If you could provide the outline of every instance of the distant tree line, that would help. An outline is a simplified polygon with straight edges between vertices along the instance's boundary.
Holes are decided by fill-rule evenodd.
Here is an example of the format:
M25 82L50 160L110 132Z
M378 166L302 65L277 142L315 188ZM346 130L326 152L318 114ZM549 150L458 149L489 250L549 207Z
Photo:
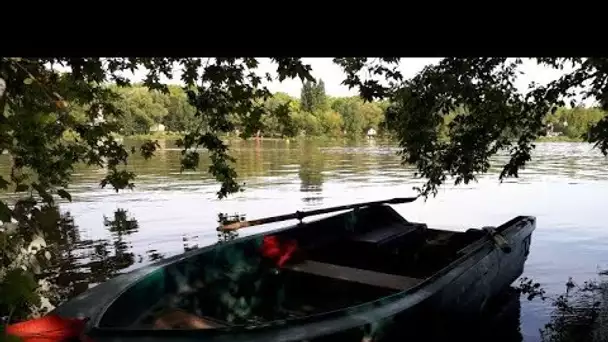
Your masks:
M266 137L324 136L362 136L371 128L382 132L387 102L364 102L359 96L347 97L332 97L326 95L323 80L314 83L309 81L303 84L301 95L299 99L282 92L275 93L263 102L265 110L261 117L262 125L259 134ZM201 118L195 117L196 110L189 104L186 92L181 87L170 85L168 94L136 84L129 87L113 87L119 96L114 99L114 106L120 110L120 115L103 116L104 120L116 123L120 133L127 136L132 135L148 134L158 124L164 125L167 132L187 132L195 129L197 125L201 125ZM83 121L87 120L87 108L73 104L71 112L75 118ZM246 122L241 122L236 115L232 119L237 131L244 131Z
M583 107L565 108L563 107L556 110L555 113L548 115L545 120L550 129L554 132L572 139L585 139L590 129L590 128L596 124L606 116L606 112L599 108L587 108Z
M340 136L345 135L355 137L364 135L371 128L378 130L383 128L386 106L384 102L364 102L359 96L347 97L331 97L326 95L323 80L314 83L309 81L303 84L300 99L295 99L284 93L276 93L264 103L268 114L262 120L264 127L263 135L290 137L299 135L316 136Z
M360 96L346 97L331 97L326 94L323 80L316 82L307 81L303 85L299 99L282 92L276 93L264 101L265 112L261 116L262 127L259 132L259 136L270 137L321 136L336 137L340 136L357 137L364 136L371 127L381 134L391 134L389 102L385 101L364 102ZM167 94L139 85L128 87L114 87L119 96L115 100L114 104L123 114L104 118L113 121L118 125L120 133L127 136L131 135L148 134L155 125L162 124L168 132L187 132L195 129L197 125L201 125L201 119L195 117L196 110L189 103L186 93L181 87L171 85ZM602 109L581 107L569 108L563 107L544 118L548 131L573 139L582 139L589 129L607 114ZM444 117L439 130L439 135L447 140L451 124L456 117L466 115L466 108L459 107ZM74 105L72 112L76 118L86 119L85 109ZM236 116L232 119L238 131L246 129Z

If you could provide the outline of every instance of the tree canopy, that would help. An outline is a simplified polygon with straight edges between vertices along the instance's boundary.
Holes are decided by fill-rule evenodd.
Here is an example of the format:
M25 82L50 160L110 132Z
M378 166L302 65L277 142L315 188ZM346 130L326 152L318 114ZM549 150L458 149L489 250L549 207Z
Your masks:
M378 128L383 120L385 111L378 101L365 103L358 97L349 98L354 104L354 108L334 106L330 106L326 98L324 106L313 108L312 112L301 109L301 99L294 98L287 94L279 92L271 95L264 100L259 100L263 103L264 111L260 119L260 135L266 137L282 137L291 138L299 135L336 137L346 134L353 137L362 136L364 126ZM195 109L189 102L185 91L181 88L173 85L169 86L169 92L165 93L155 90L150 90L146 87L141 85L134 85L128 88L117 88L118 97L113 101L113 105L121 111L121 116L104 116L104 119L112 120L117 126L121 135L128 136L149 134L152 128L160 124L165 126L166 131L178 133L190 132L198 127L204 128L208 126L207 122L203 119L195 116ZM236 129L242 129L244 122L235 116L229 118ZM344 119L359 119L361 123L360 127L345 124ZM82 121L86 118L81 107L75 115ZM341 102L347 98L332 98L332 105Z
M375 124L388 127L399 141L404 162L415 165L419 176L428 181L420 190L423 196L436 193L437 188L453 177L456 183L469 182L490 168L490 157L502 150L511 155L500 175L500 179L517 175L530 159L535 140L545 132L548 122L560 127L569 135L583 135L584 139L595 144L604 154L608 154L608 58L536 58L539 64L559 69L570 63L573 70L547 85L532 85L527 93L518 92L515 85L521 60L504 58L445 58L436 65L428 66L411 79L405 79L398 70L399 58L335 58L334 62L345 71L344 84L359 91L360 98L330 100L325 94L323 82L313 80L310 67L297 58L272 58L279 80L299 77L304 83L299 106L285 96L273 95L262 83L263 77L256 72L259 62L253 58L1 58L0 62L0 154L5 153L11 157L10 178L0 177L0 189L15 191L23 196L10 205L0 200L1 291L12 295L0 298L0 309L24 317L37 303L31 289L38 289L33 275L40 268L36 265L52 259L43 242L62 218L56 212L56 198L72 199L68 189L74 166L80 163L100 166L108 171L99 184L119 190L134 187L135 172L129 166L129 155L136 152L151 158L158 144L148 140L137 150L127 150L114 134L147 131L152 123L162 123L185 134L178 144L182 149L182 170L193 169L199 164L199 148L206 149L212 162L208 171L221 183L217 195L222 198L241 189L228 147L220 135L239 130L242 137L247 138L268 127L290 137L302 129L307 132L333 133L341 129L359 133ZM564 120L573 123L582 112L577 109L563 109L566 100L578 93L598 101L598 111L586 112L590 118L584 125L563 125ZM144 67L147 75L140 86L130 87L124 73ZM172 79L175 75L183 82L181 89L163 84L160 76Z
M523 94L517 90L514 84L519 74L520 59L496 58L445 58L439 64L425 68L413 78L379 93L389 97L392 104L387 113L387 120L395 127L402 148L404 162L415 164L421 176L428 180L420 190L424 195L437 192L437 187L453 176L456 184L474 180L476 175L487 171L490 166L489 158L501 150L508 151L510 158L503 168L499 178L518 176L518 172L530 159L535 140L546 132L545 119L564 105L567 99L579 94L585 99L596 99L605 111L608 107L608 88L606 84L608 59L600 58L537 58L539 64L562 69L567 62L573 65L573 71L546 85L531 85L529 91ZM588 128L585 140L594 143L606 155L608 151L608 117L604 116ZM441 140L438 131L447 116L458 108L463 109L448 124L448 140Z

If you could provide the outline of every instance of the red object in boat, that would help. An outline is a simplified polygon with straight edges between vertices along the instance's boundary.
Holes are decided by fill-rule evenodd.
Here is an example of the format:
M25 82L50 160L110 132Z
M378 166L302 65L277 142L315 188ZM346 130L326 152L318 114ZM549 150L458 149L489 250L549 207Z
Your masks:
M20 338L25 342L61 342L71 340L78 340L84 342L93 342L91 339L83 334L86 323L88 319L64 318L54 315L50 315L22 322L9 325L6 329L6 333Z
M297 250L297 242L294 240L281 241L275 236L270 235L264 237L262 245L262 255L268 258L275 260L278 267L280 267L291 258L292 254Z

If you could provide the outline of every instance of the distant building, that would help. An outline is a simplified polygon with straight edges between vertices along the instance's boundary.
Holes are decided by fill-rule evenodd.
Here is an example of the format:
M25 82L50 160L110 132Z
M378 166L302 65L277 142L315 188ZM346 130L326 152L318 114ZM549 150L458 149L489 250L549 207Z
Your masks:
M546 136L549 137L554 137L561 136L564 135L560 132L559 131L555 131L556 126L552 123L548 123L546 127L547 128L546 132ZM564 121L561 125L563 131L563 128L567 127L568 124L567 121ZM558 126L560 126L559 124L558 122Z
M367 136L368 138L372 138L376 136L377 132L374 128L370 128L367 132Z
M161 124L155 124L150 127L150 132L164 132L165 130L165 125Z

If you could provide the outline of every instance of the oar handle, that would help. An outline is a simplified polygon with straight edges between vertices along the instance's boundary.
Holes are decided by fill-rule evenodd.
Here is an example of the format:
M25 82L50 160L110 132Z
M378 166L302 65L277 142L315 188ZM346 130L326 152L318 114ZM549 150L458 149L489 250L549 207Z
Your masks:
M250 222L248 221L238 221L240 222L235 222L227 224L221 226L221 230L224 231L228 231L237 230L243 228L244 228L250 225Z
M247 227L265 224L277 222L292 219L301 219L305 216L303 212L297 211L296 213L264 218L255 220L244 221L240 221L234 222L219 226L217 229L219 231L232 231Z

